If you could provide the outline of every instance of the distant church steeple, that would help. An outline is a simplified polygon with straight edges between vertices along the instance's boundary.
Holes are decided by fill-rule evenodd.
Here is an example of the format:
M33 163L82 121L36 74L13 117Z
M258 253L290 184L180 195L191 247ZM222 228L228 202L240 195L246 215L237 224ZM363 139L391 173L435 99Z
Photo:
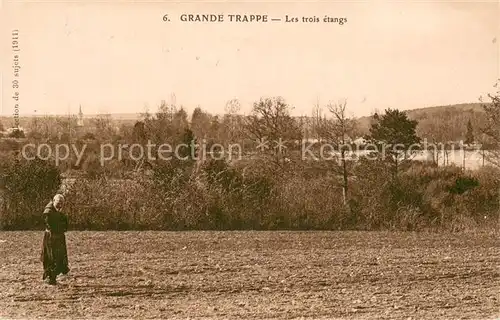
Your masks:
M77 122L77 126L82 127L84 125L83 122L83 114L82 109L80 104L79 109L79 110Z

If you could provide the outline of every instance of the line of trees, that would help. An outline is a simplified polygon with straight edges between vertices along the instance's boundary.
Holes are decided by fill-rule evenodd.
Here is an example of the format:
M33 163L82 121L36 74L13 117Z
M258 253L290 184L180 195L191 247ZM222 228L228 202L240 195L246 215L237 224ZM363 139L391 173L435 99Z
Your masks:
M419 123L398 109L387 109L381 114L374 114L366 139L377 146L371 159L362 157L355 162L344 147L359 131L359 123L348 115L347 101L326 105L327 113L316 111L314 134L317 139L337 147L339 161L309 161L301 158L301 141L307 135L299 120L291 116L291 107L280 97L256 100L249 116L238 116L239 104L235 99L226 106L227 113L222 119L195 108L190 120L185 110L163 102L155 114L144 113L143 120L131 124L118 132L113 130L113 120L104 116L93 121L96 131L82 134L90 149L82 164L74 168L71 157L57 168L52 161L29 161L16 154L24 142L7 140L0 142L0 225L5 229L40 227L39 214L45 203L61 185L61 173L70 168L85 173L68 191L68 206L75 228L88 229L360 229L366 230L383 229L416 230L426 228L442 228L456 230L486 225L498 218L499 153L495 150L487 155L494 166L471 172L454 167L438 167L427 164L412 162L408 147L422 142L418 132ZM99 143L110 141L145 144L149 141L157 145L167 142L172 144L185 143L193 148L191 142L200 140L227 145L235 142L248 146L253 152L240 161L214 160L201 161L189 156L201 151L193 149L184 150L187 160L134 161L134 150L122 150L131 157L110 162L105 166L99 165ZM489 96L491 102L483 104L488 124L481 129L481 135L492 145L498 147L500 142L500 107L498 92ZM27 141L47 141L48 137L32 130ZM467 140L473 143L472 122L467 127ZM70 138L59 135L51 144ZM129 178L116 181L112 177Z

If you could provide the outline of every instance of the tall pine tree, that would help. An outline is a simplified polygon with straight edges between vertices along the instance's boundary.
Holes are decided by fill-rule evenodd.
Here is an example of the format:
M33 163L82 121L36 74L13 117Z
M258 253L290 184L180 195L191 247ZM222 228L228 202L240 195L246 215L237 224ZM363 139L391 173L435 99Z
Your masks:
M384 115L375 114L373 123L370 129L369 139L377 143L383 152L382 156L393 165L394 173L396 176L402 162L408 160L409 153L415 152L418 148L415 147L420 143L420 139L416 134L417 121L408 119L407 114L396 109L386 109Z

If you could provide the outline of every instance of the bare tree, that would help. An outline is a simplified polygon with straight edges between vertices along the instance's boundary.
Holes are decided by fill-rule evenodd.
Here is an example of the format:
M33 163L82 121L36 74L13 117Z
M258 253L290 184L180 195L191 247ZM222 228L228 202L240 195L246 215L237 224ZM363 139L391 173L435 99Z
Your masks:
M290 116L290 106L279 96L274 98L261 98L258 102L254 103L251 115L246 118L244 127L249 138L258 142L261 151L269 151L274 157L275 163L280 164L283 160L283 156L287 148L291 147L297 140L301 139L301 132L297 122Z
M347 100L336 104L330 104L326 106L333 118L328 119L324 119L320 122L319 131L320 136L337 145L340 152L341 171L343 180L342 184L344 205L346 205L348 196L349 186L349 182L348 178L349 174L348 163L346 156L347 151L356 130L356 120L347 116Z
M205 139L206 135L210 133L211 119L211 115L205 112L199 107L198 107L196 108L195 108L192 114L191 121L191 129L194 133L197 138L201 139Z
M148 135L155 144L162 144L167 142L174 144L182 140L182 135L184 134L185 130L189 128L189 122L187 113L182 106L178 107L174 104L175 100L175 95L172 95L170 104L168 104L163 100L158 108L158 111L153 115L148 113L144 114L144 122L146 131Z
M232 99L227 102L225 106L225 113L223 121L226 125L225 126L227 130L227 136L229 143L234 142L234 139L238 136L236 133L237 129L236 129L238 118L238 113L241 109L241 105L238 99Z
M322 113L322 109L319 102L319 98L313 107L312 116L312 121L311 119L312 124L310 128L312 132L312 136L319 141L321 140L321 131Z
M487 124L483 130L485 140L492 146L486 156L487 160L495 166L500 167L500 78L494 86L498 90L493 94L487 94L491 102L482 104L487 116Z
M449 141L453 140L452 133L452 125L448 119L444 119L437 117L430 116L430 117L420 120L417 129L417 134L425 139L429 143L427 152L431 152L434 164L438 165L439 163L441 151L443 158L443 166L449 165L449 155L451 146Z
M102 114L104 115L99 115L92 119L91 121L91 125L95 128L97 137L98 136L99 141L105 141L109 139L115 133L114 130L111 115L107 114Z

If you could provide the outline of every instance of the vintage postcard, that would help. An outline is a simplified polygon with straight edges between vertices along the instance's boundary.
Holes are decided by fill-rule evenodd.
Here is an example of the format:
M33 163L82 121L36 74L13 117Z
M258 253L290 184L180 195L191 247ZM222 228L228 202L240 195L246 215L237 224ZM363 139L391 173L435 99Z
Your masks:
M420 319L493 319L499 317L500 209L500 8L499 1L166 1L0 0L0 319Z

